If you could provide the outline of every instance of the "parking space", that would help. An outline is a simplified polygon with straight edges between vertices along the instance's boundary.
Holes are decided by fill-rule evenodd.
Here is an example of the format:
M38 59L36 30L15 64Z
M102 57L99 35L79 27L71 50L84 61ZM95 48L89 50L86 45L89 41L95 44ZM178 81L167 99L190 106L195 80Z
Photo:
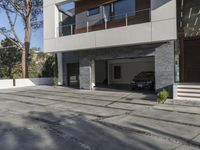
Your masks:
M40 86L35 87L19 88L0 91L0 149L25 149L44 150L48 149L57 150L69 149L78 150L131 150L135 149L139 150L148 149L176 149L180 150L185 149L199 149L200 145L199 139L200 135L200 105L198 104L179 102L169 100L166 104L157 104L155 95L151 93L143 93L123 91L92 91L80 90L62 87Z
M95 61L95 82L96 88L100 88L105 87L111 89L117 89L129 91L134 90L140 89L142 91L154 91L155 85L155 62L154 57L141 57L139 58L133 58L119 59L103 60Z

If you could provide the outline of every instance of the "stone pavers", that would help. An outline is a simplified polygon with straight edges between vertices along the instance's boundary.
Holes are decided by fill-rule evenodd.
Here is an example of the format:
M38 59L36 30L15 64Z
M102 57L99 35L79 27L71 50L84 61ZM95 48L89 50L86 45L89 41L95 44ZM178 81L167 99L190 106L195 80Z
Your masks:
M186 101L174 101L170 100L163 104L156 104L155 95L151 93L147 94L134 92L92 91L79 90L61 87L39 86L4 90L0 90L0 149L11 150L25 149L28 150L61 150L65 149L74 150L140 150L148 149L157 150L163 149L166 150L170 149L177 150L195 150L200 149L200 111L198 103L190 103Z

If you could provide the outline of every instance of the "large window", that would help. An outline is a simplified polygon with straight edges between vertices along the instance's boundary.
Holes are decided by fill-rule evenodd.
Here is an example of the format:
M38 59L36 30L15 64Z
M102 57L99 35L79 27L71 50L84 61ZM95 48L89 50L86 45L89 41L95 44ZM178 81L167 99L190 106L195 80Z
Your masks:
M98 7L88 10L88 15L91 16L96 15L100 13L100 9L101 8Z
M114 3L115 19L120 19L125 18L126 14L128 16L135 16L136 10L136 4L135 0L119 0Z
M104 18L108 19L106 20L109 21L110 19L113 14L113 8L112 10L113 6L111 2L110 4L105 5L104 8Z
M107 18L108 21L114 19L122 19L126 17L126 15L129 16L135 16L136 12L135 13L136 9L136 4L135 0L120 0L116 1L116 2L104 5L104 17Z
M59 26L58 30L59 36L62 36L71 35L75 33L75 26L74 28L75 24L75 3L73 2L69 2L71 3L63 3L58 5L57 8L58 6L59 16Z

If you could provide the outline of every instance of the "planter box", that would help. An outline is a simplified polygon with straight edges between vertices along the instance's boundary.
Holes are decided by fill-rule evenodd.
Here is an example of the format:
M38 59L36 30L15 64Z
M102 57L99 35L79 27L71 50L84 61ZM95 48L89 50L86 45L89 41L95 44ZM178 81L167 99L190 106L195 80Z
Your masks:
M29 78L25 79L14 79L16 80L10 79L0 80L0 89L5 89L19 87L37 86L38 85L53 85L53 78Z
M0 89L5 89L14 87L13 86L13 80L11 79L7 79L3 80L0 80Z

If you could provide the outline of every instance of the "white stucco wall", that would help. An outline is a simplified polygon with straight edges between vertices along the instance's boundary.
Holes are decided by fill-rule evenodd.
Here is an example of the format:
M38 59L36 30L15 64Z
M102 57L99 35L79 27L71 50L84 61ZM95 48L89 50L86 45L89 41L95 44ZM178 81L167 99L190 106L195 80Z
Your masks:
M29 86L44 85L52 85L53 83L53 78L30 78L26 79L16 79L15 82L15 87L25 87Z
M13 83L14 83L13 79L8 79L0 80L0 89L7 89L11 88L24 87L32 86L43 85L53 85L53 78L28 78L26 79L15 79L15 87Z
M176 0L151 0L151 16L152 22L157 21L171 19L175 19L176 17Z
M44 39L55 39L53 38L57 37L58 29L59 15L58 11L57 6L53 5L49 5L51 6L44 7Z
M7 79L3 80L0 80L0 89L4 89L13 87L13 80Z
M72 35L73 36L58 37L57 30L58 32L58 11L56 5L58 3L66 1L66 0L54 0L49 1L45 1L44 8L44 50L47 52L56 52L78 50L82 50L98 48L107 47L126 45L130 45L157 42L161 41L165 41L177 39L177 34L176 5L176 0L151 0L151 22L123 27L116 28L105 30L98 31L87 33Z

